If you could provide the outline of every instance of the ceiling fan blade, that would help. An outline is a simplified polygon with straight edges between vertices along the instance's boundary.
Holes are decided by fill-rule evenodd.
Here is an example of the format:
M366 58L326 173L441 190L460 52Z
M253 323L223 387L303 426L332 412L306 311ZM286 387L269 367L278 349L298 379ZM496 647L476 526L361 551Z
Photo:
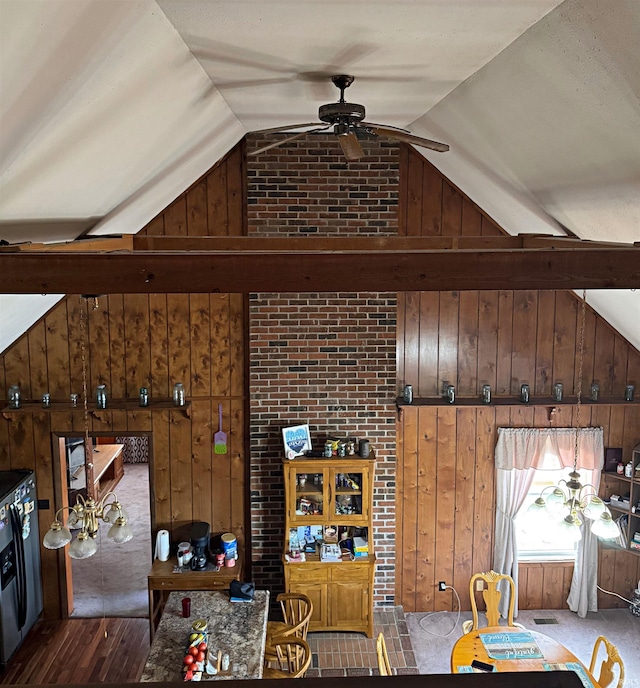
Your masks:
M338 134L337 138L339 143L348 162L360 160L364 156L364 152L356 135L353 131L349 131L348 133Z
M270 128L257 130L253 130L247 133L258 134L264 134L271 133L282 132L303 127L317 127L319 123L318 121L313 123L303 123Z
M365 125L366 130L373 134L427 148L439 152L445 152L450 149L449 145L403 132L393 128L389 127L374 125Z
M255 156L273 148L280 146L286 143L300 138L310 134L326 131L329 127L318 128L317 129L304 131L267 145L253 151L247 153L247 156Z
M214 84L217 89L228 90L235 89L252 88L289 83L295 80L296 76L290 76L286 77L238 80L231 80L227 81L215 79L215 83Z

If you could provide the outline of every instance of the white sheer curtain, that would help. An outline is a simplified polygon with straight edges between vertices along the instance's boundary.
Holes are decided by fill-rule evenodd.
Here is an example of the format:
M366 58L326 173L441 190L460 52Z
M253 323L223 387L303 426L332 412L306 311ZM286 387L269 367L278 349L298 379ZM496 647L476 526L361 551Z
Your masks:
M581 528L582 537L578 544L574 569L569 595L567 601L570 610L577 613L579 617L585 618L589 611L598 611L597 600L598 546L598 539L591 531L591 520L584 519ZM597 489L599 485L604 459L602 431L600 435L602 458L589 472L586 468L585 473L590 472L589 476L585 475L584 482L594 485Z
M495 571L510 575L518 586L518 569L515 518L525 498L533 480L534 472L546 454L553 454L559 458L558 468L573 466L575 452L576 428L499 428L495 453L496 475L496 516L493 565ZM584 618L587 611L597 611L597 539L591 533L588 527L583 526L583 537L578 548L570 594L567 601L571 609ZM578 431L578 469L582 471L583 484L589 483L598 488L604 457L603 428L585 428ZM500 609L502 616L507 616L508 600L505 589L501 598ZM519 609L515 599L515 616Z

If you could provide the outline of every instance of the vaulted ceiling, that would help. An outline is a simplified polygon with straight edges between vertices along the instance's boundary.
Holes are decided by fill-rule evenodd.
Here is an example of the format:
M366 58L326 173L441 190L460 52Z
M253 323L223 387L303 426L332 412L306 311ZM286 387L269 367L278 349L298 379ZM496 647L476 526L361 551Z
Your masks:
M574 234L585 240L640 242L640 3L634 0L350 0L0 0L0 238L9 242L70 240L82 234L135 233L221 157L250 130L316 120L318 106L338 98L328 78L338 72L356 76L347 100L366 105L368 121L408 128L414 134L447 142L452 148L447 154L418 149L510 233ZM627 290L589 291L588 300L618 330L640 349L640 293ZM56 296L0 295L0 352L54 303Z

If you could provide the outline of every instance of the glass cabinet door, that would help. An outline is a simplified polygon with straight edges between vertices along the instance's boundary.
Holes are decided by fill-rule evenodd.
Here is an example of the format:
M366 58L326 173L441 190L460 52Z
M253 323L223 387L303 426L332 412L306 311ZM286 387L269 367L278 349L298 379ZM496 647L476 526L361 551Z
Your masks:
M295 467L292 478L295 488L293 492L295 496L295 503L292 515L294 520L300 522L321 520L327 514L327 500L325 496L327 477L324 471L318 470L309 471L303 466Z
M360 520L368 515L369 507L366 496L368 492L367 480L369 475L363 471L352 471L333 469L330 474L331 488L331 493L329 510L331 518L339 518L341 522L348 522L352 520Z

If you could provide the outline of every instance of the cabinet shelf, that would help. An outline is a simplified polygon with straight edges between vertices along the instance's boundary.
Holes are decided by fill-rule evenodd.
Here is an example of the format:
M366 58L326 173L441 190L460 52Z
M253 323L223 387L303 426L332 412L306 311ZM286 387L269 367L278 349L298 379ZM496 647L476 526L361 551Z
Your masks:
M296 492L298 496L312 495L316 496L322 494L322 488L319 484L307 487L297 487Z
M613 478L622 482L626 482L627 484L631 484L633 479L629 478L628 478L623 475L612 472L603 472L602 475L608 478Z
M466 407L493 407L500 406L549 407L569 406L577 404L577 397L564 397L562 401L556 401L553 397L531 396L529 402L522 402L518 396L494 396L489 404L484 404L479 396L468 397L464 396L456 396L455 402L451 404L443 396L433 397L415 397L411 403L405 402L403 397L396 397L396 407L425 406ZM582 398L580 403L584 406L630 405L639 404L640 400L629 401L612 397L601 397L598 401Z
M88 413L95 415L114 410L147 410L151 411L171 409L181 411L190 417L191 409L191 402L187 401L184 406L177 407L171 399L151 399L147 407L140 406L138 399L108 399L107 409L99 409L94 402L87 404ZM69 401L52 401L49 406L42 406L40 401L26 401L17 409L6 406L0 411L5 419L11 420L16 416L22 414L71 412L76 413L84 411L83 401L79 399L77 406L73 406Z
M605 505L612 511L618 512L624 514L630 514L631 510L630 506L627 508L622 507L611 504L609 504Z
M640 532L640 471L636 470L640 465L640 444L631 451L632 473L631 477L612 472L602 472L603 480L601 484L601 494L605 499L614 494L623 495L629 494L629 506L627 507L617 504L606 504L616 518L626 517L626 524L622 523L622 529L626 544L626 547L610 542L603 542L601 546L608 549L620 549L631 553L636 556L640 556L640 550L631 547L635 532ZM622 463L628 464L628 460Z

